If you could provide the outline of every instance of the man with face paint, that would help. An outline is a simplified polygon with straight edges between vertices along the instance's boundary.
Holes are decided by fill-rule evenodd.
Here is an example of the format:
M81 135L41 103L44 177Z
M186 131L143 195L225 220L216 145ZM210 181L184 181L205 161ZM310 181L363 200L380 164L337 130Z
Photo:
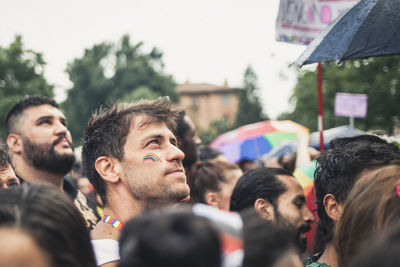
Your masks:
M187 198L189 194L189 188L186 182L186 177L182 162L185 154L178 148L178 142L173 133L175 129L178 110L172 107L169 98L160 98L154 101L144 100L132 103L122 103L101 109L91 116L87 126L82 149L82 165L85 173L100 196L103 203L104 216L92 232L92 242L96 256L97 264L101 266L116 266L119 259L118 241L124 224L131 218L145 210L179 202Z
M304 252L307 244L307 238L305 234L311 229L310 224L315 221L313 214L308 210L303 190L298 181L293 177L291 173L283 169L262 167L249 170L239 179L233 191L231 198L230 211L241 211L247 208L253 207L258 214L264 219L272 222L282 227L293 235L294 241L298 248L299 252Z
M87 201L83 194L76 190L74 186L66 181L64 177L71 169L75 160L72 143L71 135L67 127L67 120L63 114L58 108L58 104L54 100L41 96L29 96L23 98L16 104L12 108L7 115L5 123L5 129L6 143L13 159L13 166L16 174L20 179L22 183L37 183L43 182L52 184L68 194L74 200L75 204L86 219L88 228L93 228L97 220L93 211L87 205Z

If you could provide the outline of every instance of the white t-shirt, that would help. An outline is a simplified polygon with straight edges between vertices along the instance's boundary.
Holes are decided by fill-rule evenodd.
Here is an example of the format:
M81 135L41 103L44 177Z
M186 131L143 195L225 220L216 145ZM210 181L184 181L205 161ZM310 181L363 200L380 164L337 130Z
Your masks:
M91 240L96 260L97 266L100 266L106 263L120 260L119 251L119 242L115 240L111 239L98 239L96 240Z

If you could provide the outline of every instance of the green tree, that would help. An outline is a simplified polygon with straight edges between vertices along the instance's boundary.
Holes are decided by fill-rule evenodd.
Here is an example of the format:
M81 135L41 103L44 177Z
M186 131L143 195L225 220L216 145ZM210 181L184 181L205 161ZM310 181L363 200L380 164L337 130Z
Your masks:
M106 42L94 45L91 49L86 49L83 56L72 61L68 66L66 70L74 86L68 90L67 100L62 105L70 122L70 130L75 142L79 142L82 135L88 119L93 111L103 104L121 101L135 100L139 98L153 98L163 95L169 95L173 101L178 101L178 95L175 91L175 83L171 75L165 74L163 68L162 54L157 48L153 48L148 54L142 51L143 43L132 44L128 35L124 35L119 42L114 44Z
M374 58L359 60L347 61L338 66L334 63L323 63L323 93L324 115L324 123L326 129L346 124L348 124L349 119L344 117L339 117L334 115L334 100L336 92L355 93L362 93L368 95L368 110L366 118L359 118L355 119L355 126L363 130L380 129L391 132L395 123L399 121L400 110L398 108L398 103L400 103L400 56ZM293 112L281 114L278 119L291 119L309 128L313 131L317 130L317 118L318 112L316 71L299 71L296 85L291 100L295 107Z
M44 70L45 62L42 55L43 54L24 48L21 36L16 36L13 42L7 47L0 47L0 119L2 123L0 124L1 136L4 136L4 122L7 114L11 107L21 99L24 95L42 95L50 97L54 96L52 85L48 84L44 76Z
M264 120L266 120L268 117L263 113L259 98L259 89L257 85L257 77L254 71L251 66L248 66L245 71L244 76L244 85L243 89L239 93L239 100L240 98L238 113L237 113L235 125L240 126Z
M223 120L217 120L213 122L212 122L209 128L210 129L205 130L203 129L199 129L199 136L202 141L203 144L206 145L210 144L217 136L233 129L234 127Z

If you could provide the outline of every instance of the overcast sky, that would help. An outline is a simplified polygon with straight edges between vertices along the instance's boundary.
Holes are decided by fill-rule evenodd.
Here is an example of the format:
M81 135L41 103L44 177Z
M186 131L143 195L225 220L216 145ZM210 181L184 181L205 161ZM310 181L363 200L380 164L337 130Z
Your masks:
M45 75L49 82L56 85L57 101L63 100L64 92L71 84L64 70L69 62L77 57L81 57L85 48L89 48L102 41L118 41L123 34L128 33L133 42L144 41L145 51L149 51L151 47L156 46L163 52L166 72L173 75L178 84L188 81L195 83L203 82L222 85L226 78L230 86L237 87L242 86L243 74L247 65L252 65L258 77L264 111L272 118L289 109L288 99L295 84L295 72L287 67L305 50L305 46L275 42L275 22L278 12L279 0L113 0L73 0L65 1L43 0L0 0L0 46L8 46L16 34L22 35L25 47L43 53L47 64Z

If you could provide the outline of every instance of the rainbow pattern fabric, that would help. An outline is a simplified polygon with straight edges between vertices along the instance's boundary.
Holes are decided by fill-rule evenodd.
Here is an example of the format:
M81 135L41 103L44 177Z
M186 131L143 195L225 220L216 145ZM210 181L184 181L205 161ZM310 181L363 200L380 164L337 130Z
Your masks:
M110 224L114 227L120 231L121 231L124 225L119 221L118 220L111 217L112 216L104 215L102 219L103 222Z

